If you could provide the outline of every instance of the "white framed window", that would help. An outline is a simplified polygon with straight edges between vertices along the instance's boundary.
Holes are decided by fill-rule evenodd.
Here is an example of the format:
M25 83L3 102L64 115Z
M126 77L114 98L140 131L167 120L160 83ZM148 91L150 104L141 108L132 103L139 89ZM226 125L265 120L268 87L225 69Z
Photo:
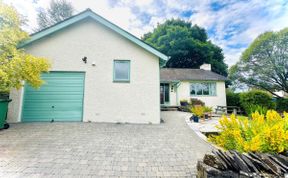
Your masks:
M114 60L113 77L113 81L116 82L130 82L130 60Z
M216 82L194 82L190 84L190 96L216 96Z

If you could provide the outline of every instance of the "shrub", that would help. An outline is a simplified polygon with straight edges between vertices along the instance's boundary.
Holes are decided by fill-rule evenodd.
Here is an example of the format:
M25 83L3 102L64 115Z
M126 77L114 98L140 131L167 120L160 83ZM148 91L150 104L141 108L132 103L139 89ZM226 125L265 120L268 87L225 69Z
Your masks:
M197 116L199 117L203 117L204 113L204 107L202 106L194 106L191 108L191 112Z
M277 112L273 110L269 110L266 115L260 114L256 112L252 114L252 119L244 118L237 118L234 114L228 119L225 115L219 120L220 124L219 128L221 133L217 136L208 137L210 141L225 149L230 150L236 150L240 152L259 152L280 153L288 151L288 114L284 113L283 119Z
M285 112L283 111L288 112L288 99L286 98L278 98L276 101L276 110L279 112Z
M267 107L262 107L264 106L249 104L251 105L248 105L246 106L247 110L248 111L246 111L249 117L253 116L252 115L252 113L258 112L260 114L266 115L267 111L268 111Z
M205 106L205 103L204 102L200 100L195 98L191 98L190 100L190 104L193 106L200 106L198 105L202 106Z
M213 110L213 108L212 107L204 106L204 112L212 112Z
M227 91L226 96L227 106L236 106L240 107L241 106L240 103L240 95L239 93L235 93L230 91Z
M263 91L257 90L252 90L252 91L241 93L240 94L240 103L244 110L248 115L250 108L251 105L256 105L267 108L268 109L275 109L275 104L272 100L272 96L267 93Z

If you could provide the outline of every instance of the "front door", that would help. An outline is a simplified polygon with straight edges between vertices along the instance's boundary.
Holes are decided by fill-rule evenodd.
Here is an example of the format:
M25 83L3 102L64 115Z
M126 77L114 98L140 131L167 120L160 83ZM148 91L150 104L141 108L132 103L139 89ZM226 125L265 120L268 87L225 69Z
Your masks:
M160 86L160 103L163 104L169 104L170 98L169 93L170 95L169 90L169 84L167 83L161 83Z

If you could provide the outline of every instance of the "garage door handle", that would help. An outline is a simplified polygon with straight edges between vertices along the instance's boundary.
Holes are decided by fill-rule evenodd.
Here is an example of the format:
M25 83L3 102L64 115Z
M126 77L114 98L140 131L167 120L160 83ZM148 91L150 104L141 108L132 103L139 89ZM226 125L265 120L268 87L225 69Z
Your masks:
M54 106L51 107L54 108Z

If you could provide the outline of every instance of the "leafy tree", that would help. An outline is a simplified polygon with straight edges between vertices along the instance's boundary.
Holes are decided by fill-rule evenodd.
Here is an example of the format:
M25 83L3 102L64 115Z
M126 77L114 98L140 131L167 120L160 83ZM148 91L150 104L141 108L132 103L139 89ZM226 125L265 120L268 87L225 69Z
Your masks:
M172 19L168 20L162 24L158 24L158 25L153 31L146 34L141 38L147 43L158 49L160 51L171 57L166 64L166 67L171 68L197 68L204 63L210 63L212 67L212 71L227 76L227 66L224 62L224 57L222 51L222 49L215 45L210 41L208 39L206 31L202 28L196 25L194 25L190 22L179 19Z
M26 53L23 49L18 49L17 46L20 42L28 38L29 37L27 33L21 30L20 26L21 22L20 16L13 7L9 6L5 4L0 0L0 43L1 41L0 50L0 93L8 93L11 89L15 88L19 88L23 85L22 81L26 81L34 87L39 87L43 82L40 76L42 71L48 71L50 66L49 62L45 59L36 57Z
M274 92L277 91L283 90L284 92L288 92L288 34L288 27L278 32L267 32L257 37L254 41L242 54L240 61L235 65L231 67L229 77L231 80L233 85L240 86L246 85L250 87L262 89L267 91L277 96Z
M71 3L70 3L65 0L52 0L48 9L47 10L43 9L40 9L37 16L37 20L39 28L39 29L36 30L41 30L53 25L66 19L72 16L74 11L74 9Z

